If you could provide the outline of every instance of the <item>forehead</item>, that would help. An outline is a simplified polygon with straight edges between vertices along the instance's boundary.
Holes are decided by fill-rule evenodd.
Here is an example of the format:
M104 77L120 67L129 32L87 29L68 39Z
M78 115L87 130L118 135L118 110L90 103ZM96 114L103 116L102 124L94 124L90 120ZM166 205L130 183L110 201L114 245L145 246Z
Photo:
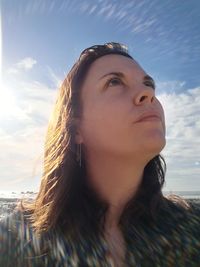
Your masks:
M101 57L94 61L90 67L88 74L88 76L96 77L97 76L101 76L111 71L120 71L128 74L129 73L137 75L142 75L142 76L146 74L145 72L139 64L134 60L125 56L121 55L111 54L113 55L106 55Z

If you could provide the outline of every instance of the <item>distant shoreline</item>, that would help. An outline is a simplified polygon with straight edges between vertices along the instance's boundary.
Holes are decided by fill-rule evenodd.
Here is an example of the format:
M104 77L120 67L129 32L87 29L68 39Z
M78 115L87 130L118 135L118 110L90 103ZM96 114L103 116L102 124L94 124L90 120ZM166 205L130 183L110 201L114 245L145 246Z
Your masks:
M0 202L3 201L9 202L13 202L18 201L23 199L28 200L33 200L35 199L35 195L34 197L26 196L23 196L15 198L9 197L0 197ZM179 196L187 200L200 200L200 196L187 196L179 195L177 196ZM169 194L170 195L164 195L165 197L171 195ZM178 194L171 194L172 195L176 195Z
M25 197L13 198L7 198L9 197L3 198L1 196L0 201L0 220L5 216L13 212L13 211L16 207L17 206L17 202L20 202L20 200L30 201L30 202L34 200L34 197L30 198L32 197L28 196L30 197L26 196L28 197L23 196ZM186 198L182 196L181 197L185 200L191 202L191 203L200 205L200 197L198 198Z
M1 201L14 202L19 200L26 199L27 201L27 199L31 200L35 198L27 197L22 197L16 198L12 198L4 197L6 198L1 197L0 200Z

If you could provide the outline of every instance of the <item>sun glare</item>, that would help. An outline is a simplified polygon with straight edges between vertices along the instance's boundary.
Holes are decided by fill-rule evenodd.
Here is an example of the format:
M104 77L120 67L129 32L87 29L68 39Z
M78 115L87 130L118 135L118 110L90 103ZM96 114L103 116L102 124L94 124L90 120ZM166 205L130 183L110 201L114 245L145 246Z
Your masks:
M9 115L14 114L15 106L16 108L15 97L13 95L13 94L6 90L6 89L1 82L0 97L0 118L4 118L8 116Z

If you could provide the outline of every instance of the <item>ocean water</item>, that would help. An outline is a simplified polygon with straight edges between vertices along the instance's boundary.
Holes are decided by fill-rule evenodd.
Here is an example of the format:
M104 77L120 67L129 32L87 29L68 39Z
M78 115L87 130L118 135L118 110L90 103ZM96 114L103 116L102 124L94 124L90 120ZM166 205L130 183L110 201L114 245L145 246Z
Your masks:
M9 214L12 212L16 205L16 202L21 199L23 198L30 199L34 199L37 193L35 192L30 191L24 192L18 192L4 191L0 191L0 219Z
M0 191L0 199L3 198L18 199L22 198L23 197L33 198L35 197L37 193L32 191L27 191L23 192L22 190L22 192L16 191Z
M9 214L12 212L16 204L17 200L19 200L22 198L34 199L38 193L30 191L22 192L4 191L0 191L0 219ZM163 191L163 194L167 196L168 195L173 194L178 195L186 199L194 199L195 201L200 200L200 191Z
M19 199L23 197L30 198L34 198L37 194L37 192L29 191L24 192L10 191L0 191L0 199L5 198L15 199ZM164 195L175 194L185 198L189 198L200 199L200 191L164 191L163 189L163 193Z
M187 199L200 199L200 191L163 191L163 193L164 195L175 194Z

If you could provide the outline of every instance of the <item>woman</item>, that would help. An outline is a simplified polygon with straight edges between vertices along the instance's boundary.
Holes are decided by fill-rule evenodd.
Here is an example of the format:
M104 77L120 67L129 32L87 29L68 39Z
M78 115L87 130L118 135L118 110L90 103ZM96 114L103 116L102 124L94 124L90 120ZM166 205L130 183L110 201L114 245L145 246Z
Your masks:
M179 197L169 198L164 197L161 190L164 184L165 166L164 159L159 154L165 145L165 128L164 113L161 105L155 95L155 85L153 80L128 53L127 48L119 43L109 43L91 47L84 50L62 84L52 117L50 120L45 144L44 171L39 192L33 203L21 203L13 214L2 221L0 230L2 237L0 266L118 266L140 266L144 267L153 266L200 266L200 209L194 205L188 203Z

